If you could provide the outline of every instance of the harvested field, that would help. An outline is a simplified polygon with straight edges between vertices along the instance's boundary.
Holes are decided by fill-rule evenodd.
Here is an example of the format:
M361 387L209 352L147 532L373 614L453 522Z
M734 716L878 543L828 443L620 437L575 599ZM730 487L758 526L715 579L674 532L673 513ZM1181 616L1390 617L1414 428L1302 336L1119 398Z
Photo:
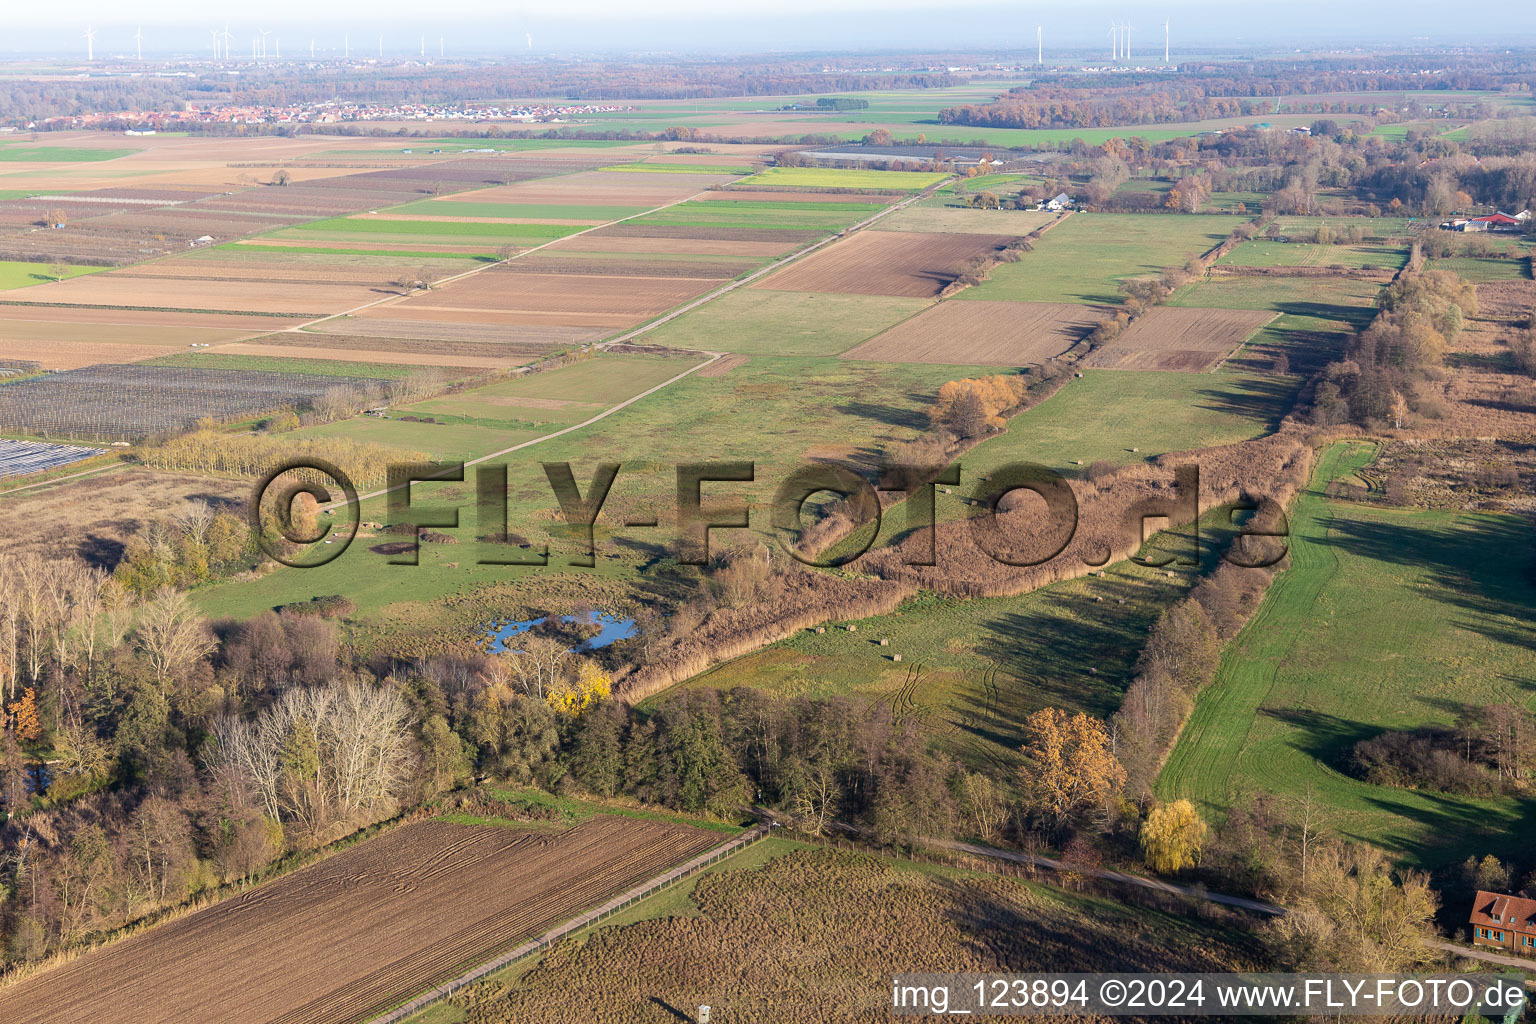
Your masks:
M756 267L757 261L664 260L619 254L604 258L596 254L564 254L545 250L508 263L501 270L508 273L573 274L593 276L618 276L700 278L727 280Z
M495 269L359 314L364 319L373 314L388 318L405 319L423 316L427 319L489 322L486 317L545 317L524 322L560 323L547 317L557 316L572 324L622 325L658 314L720 284L716 278L648 277L518 273Z
M228 261L175 259L147 263L112 273L115 278L161 279L208 282L264 282L272 284L312 284L381 286L394 276L419 269L420 261L397 260L390 263L355 265L333 259L330 265L300 262L232 260Z
M979 234L884 232L867 231L856 234L825 248L752 286L778 290L934 298L959 275L961 266L969 259L987 256L1001 249L1016 236Z
M998 301L990 302L942 302L842 354L842 358L880 361L978 365L1021 366L1039 363L1067 351L1090 332L1103 314L1102 309L1063 303L1020 303Z
M401 253L403 259L412 254L446 254L487 255L493 242L467 245L445 244L435 239L412 242L377 241L371 239L338 241L328 244L309 239L287 239L268 236L234 243L244 248L259 250L299 249L301 254L370 255L381 253Z
M149 326L63 323L41 320L0 319L0 349L8 358L36 360L47 370L72 369L93 364L130 362L187 348L194 344L216 344L248 337L255 332L248 330L221 330L205 328L173 328Z
M1255 332L1275 318L1275 314L1266 311L1202 309L1163 306L1155 308L1140 317L1119 337L1092 352L1084 362L1083 366L1107 369L1185 371L1191 372L1208 370L1220 362Z
M1477 285L1479 316L1485 319L1500 320L1523 320L1536 316L1536 280L1500 280Z
M234 331L268 331L284 322L279 318L252 314L132 309L105 307L31 305L0 301L0 332L4 332L6 323L23 322L89 325L91 330L99 332L101 327L146 328L207 328Z
M346 347L308 346L302 348L281 344L273 344L258 341L236 343L221 346L216 350L218 354L278 357L293 359L317 359L349 362L448 367L481 368L500 368L523 362L529 358L527 354L511 352L501 355L450 355L422 350L402 351L387 349L354 349Z
M541 344L512 341L455 341L415 337L391 338L372 336L329 335L320 336L306 332L280 332L249 340L253 344L296 348L296 358L310 358L308 350L318 345L330 349L354 350L360 353L401 353L421 356L454 355L521 359L543 354L559 346L548 343Z
M78 557L108 571L116 567L128 540L155 519L166 518L194 500L219 509L239 510L250 495L250 482L130 469L100 473L58 484L0 495L0 552L15 553L34 551L46 558ZM39 529L39 523L68 524L66 529Z
M213 1021L262 1021L268 1024L350 1024L373 1015L623 891L719 841L716 833L643 820L598 816L557 834L426 822L401 828L314 865L1 990L0 1018L14 1024L142 1024L147 1006L158 1024L202 1024Z
M588 328L551 325L483 324L390 319L371 317L367 319L339 318L326 321L304 330L308 334L322 334L328 337L324 344L332 344L328 336L363 336L378 339L417 339L562 347L582 343L600 336L604 332ZM273 344L300 343L295 342L260 339Z
M872 230L968 233L1011 233L1022 236L1049 224L1057 218L1055 213L1040 211L986 210L946 206L929 206L919 203L896 212L872 226Z
M221 281L204 284L193 278L168 279L109 273L38 285L26 291L27 301L45 303L267 312L324 313L345 310L397 292L394 288L320 284L269 283L260 281Z

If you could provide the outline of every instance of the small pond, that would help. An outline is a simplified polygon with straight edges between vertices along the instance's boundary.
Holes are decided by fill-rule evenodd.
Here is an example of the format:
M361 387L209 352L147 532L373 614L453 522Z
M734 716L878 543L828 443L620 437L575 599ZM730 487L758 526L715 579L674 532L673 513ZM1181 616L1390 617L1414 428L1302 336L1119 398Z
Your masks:
M630 638L636 635L637 629L634 618L593 611L588 617L589 622L599 626L600 633L573 648L577 652L595 650L607 646L617 641ZM508 621L489 627L486 634L490 641L487 649L492 653L504 653L518 649L507 645L509 640L543 622L545 617L535 619ZM575 616L561 616L560 621L568 623L577 621Z

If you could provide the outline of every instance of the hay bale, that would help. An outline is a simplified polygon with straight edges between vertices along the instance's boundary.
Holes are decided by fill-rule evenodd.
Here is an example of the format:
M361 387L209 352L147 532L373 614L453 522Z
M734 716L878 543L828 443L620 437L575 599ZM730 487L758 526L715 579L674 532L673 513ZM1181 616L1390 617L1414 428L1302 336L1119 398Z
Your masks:
M818 634L825 634L826 630L826 626L819 626L814 630Z
M902 655L898 653L892 655L893 662L902 662Z
M848 632L856 632L858 628L856 624L850 624L846 627Z
M879 641L879 646L889 646L889 639L885 638L881 638Z

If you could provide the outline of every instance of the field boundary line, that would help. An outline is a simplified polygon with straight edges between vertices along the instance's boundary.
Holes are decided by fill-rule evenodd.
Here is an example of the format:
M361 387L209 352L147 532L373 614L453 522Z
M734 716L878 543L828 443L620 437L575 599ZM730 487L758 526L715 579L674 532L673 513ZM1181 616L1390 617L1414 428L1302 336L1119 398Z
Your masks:
M890 206L848 228L827 237L781 260L772 263L669 312L663 316L637 328L595 345L594 349L603 350L638 337L762 276L780 269L786 264L820 249L926 196L945 181L927 190L914 194L901 202ZM705 352L710 358L671 378L600 412L587 420L548 434L463 462L465 468L521 450L587 427L711 365L727 354L719 352ZM383 488L359 496L358 503L402 489L409 484ZM345 503L338 501L322 506L320 510L329 512ZM465 276L490 268L482 267L466 272ZM668 205L690 201L692 197Z
M587 227L583 229L517 252L506 258L482 265L442 279L434 287L449 284L508 263L563 241L591 232L657 213L675 206L698 199L710 190L707 189L635 214ZM335 319L349 316L357 312L410 296L411 292L386 296L346 310L340 311L277 333L297 331Z
M370 1024L396 1024L463 988L528 956L545 949L569 935L615 914L673 884L714 865L729 856L767 837L775 826L764 823L690 859L686 862L531 940L370 1020Z
M923 198L929 197L939 187L956 179L952 176L944 181L883 208L866 218L755 270L633 329L600 343L595 347L605 349L643 335L717 298L747 285L761 277L771 274L884 218L889 216Z

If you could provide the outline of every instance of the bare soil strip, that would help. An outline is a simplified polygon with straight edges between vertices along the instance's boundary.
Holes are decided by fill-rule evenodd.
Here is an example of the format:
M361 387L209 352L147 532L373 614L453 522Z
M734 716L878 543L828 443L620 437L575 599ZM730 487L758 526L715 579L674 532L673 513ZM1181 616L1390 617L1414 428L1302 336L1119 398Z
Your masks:
M841 358L876 361L1009 366L1024 366L1039 363L1065 352L1088 334L1103 314L1102 308L1062 303L1030 303L976 300L942 302L843 353Z
M0 990L0 1019L13 1024L200 1024L217 1020L269 1024L345 1024L368 1019L414 994L623 892L635 883L719 843L718 833L636 819L599 816L556 834L431 822L406 826L309 867Z
M1268 311L1205 309L1161 306L1154 308L1135 320L1122 335L1091 353L1083 363L1086 367L1110 369L1197 372L1213 368L1277 315Z

